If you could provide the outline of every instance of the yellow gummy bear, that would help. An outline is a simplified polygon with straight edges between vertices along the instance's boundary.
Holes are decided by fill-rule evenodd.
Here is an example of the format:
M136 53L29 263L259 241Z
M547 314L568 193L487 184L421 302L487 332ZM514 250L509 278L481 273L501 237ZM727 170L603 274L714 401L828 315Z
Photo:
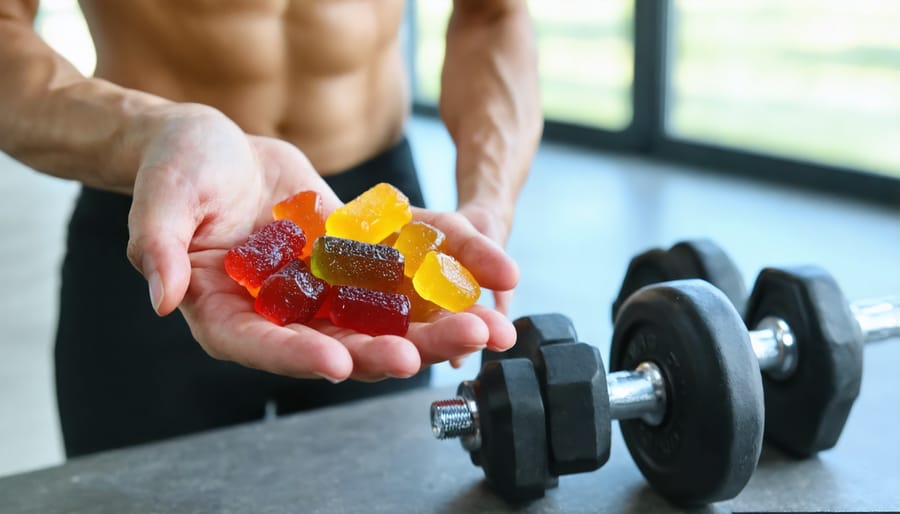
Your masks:
M413 277L427 253L431 251L442 251L445 238L444 232L429 224L422 222L410 222L401 229L393 246L404 256L405 262L404 274L408 277Z
M423 298L443 308L453 312L460 312L469 308L478 300L481 292L480 286L470 272L455 259L451 256L441 253L432 251L427 253L413 278L413 284L416 291Z
M333 212L326 220L326 235L373 244L378 243L408 223L413 218L408 199L404 194L390 184L384 183L379 183L363 193L353 200Z

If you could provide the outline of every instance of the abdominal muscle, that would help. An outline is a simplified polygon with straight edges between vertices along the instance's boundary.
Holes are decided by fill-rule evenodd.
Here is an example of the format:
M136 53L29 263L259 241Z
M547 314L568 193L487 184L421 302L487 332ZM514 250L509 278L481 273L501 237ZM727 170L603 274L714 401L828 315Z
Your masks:
M198 102L218 108L249 133L285 139L301 148L322 175L342 171L384 150L400 138L408 109L408 85L398 40L404 0L128 0L80 0L97 49L97 76L126 87L149 92L177 102Z

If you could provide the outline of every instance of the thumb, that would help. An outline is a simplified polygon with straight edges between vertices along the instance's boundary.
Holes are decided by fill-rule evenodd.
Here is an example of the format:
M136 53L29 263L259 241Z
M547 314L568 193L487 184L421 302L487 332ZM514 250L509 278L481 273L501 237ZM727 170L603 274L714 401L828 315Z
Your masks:
M151 306L160 315L167 315L178 307L185 295L190 281L191 267L188 251L189 245L197 224L190 208L191 203L184 193L183 188L169 187L157 183L141 188L141 183L136 181L133 200L128 220L129 236L127 255L132 264L147 279Z

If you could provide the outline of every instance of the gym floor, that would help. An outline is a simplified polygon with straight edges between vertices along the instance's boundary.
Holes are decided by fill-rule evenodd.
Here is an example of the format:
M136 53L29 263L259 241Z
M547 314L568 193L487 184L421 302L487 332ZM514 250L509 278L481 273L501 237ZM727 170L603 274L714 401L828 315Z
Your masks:
M597 345L605 357L611 332L610 306L632 255L651 246L668 246L682 238L709 237L726 249L743 271L749 288L758 270L767 265L818 264L831 271L850 300L900 293L900 201L892 208L653 161L548 143L541 146L530 178L523 191L508 249L521 265L522 277L512 308L512 317L543 312L561 312L572 318L582 340ZM56 313L55 301L65 224L78 186L38 175L0 153L0 231L0 331L0 476L57 464L63 460L55 409L52 375L52 342ZM417 118L410 123L409 134L419 164L427 201L432 208L446 210L455 207L453 144L436 120ZM454 385L477 374L478 358L473 358L458 371L441 364L434 374L434 386Z

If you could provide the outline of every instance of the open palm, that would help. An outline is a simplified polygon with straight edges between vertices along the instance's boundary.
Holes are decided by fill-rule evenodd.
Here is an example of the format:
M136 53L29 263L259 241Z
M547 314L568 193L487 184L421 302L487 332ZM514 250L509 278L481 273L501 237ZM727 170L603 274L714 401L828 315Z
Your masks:
M298 191L311 189L319 192L328 212L341 204L298 149L275 139L247 136L227 120L206 119L175 127L159 137L156 151L148 152L135 184L133 206L129 221L130 232L129 257L150 283L155 308L162 315L180 307L197 341L211 356L275 373L298 377L323 377L335 381L351 378L365 380L410 376L425 366L483 349L504 350L514 343L515 335L511 323L499 312L477 305L463 313L444 315L430 323L412 323L406 337L388 335L373 337L317 320L308 325L277 326L254 312L252 298L224 272L223 259L228 249L248 236L253 229L271 220L271 205ZM450 252L457 256L485 287L500 290L513 288L518 278L515 264L499 247L477 232L462 215L415 209L414 218L434 224L445 231Z

